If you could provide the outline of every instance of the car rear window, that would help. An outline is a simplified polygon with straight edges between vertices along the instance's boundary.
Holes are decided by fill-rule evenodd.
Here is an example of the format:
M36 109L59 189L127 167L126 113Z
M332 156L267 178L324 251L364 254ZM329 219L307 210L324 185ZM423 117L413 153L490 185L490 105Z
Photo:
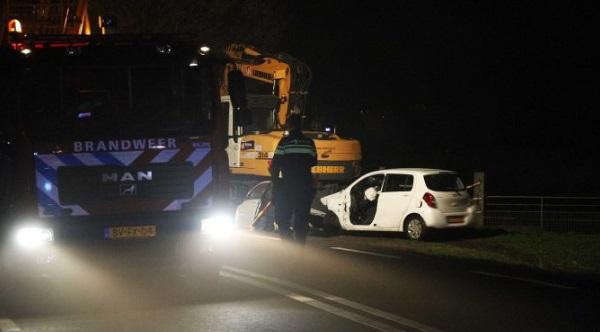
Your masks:
M424 177L427 188L434 191L456 191L465 190L464 185L458 175L453 173L439 173L426 175Z

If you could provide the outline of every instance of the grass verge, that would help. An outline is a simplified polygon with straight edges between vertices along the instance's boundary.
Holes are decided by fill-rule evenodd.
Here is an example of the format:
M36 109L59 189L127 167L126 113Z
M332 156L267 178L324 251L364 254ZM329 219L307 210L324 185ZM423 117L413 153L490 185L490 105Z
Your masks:
M410 251L430 255L497 262L505 264L517 265L554 272L600 276L600 234L556 233L517 229L515 230L479 229L437 233L431 241L420 242L394 238L374 238L366 239L367 245L374 249L378 248L390 250Z

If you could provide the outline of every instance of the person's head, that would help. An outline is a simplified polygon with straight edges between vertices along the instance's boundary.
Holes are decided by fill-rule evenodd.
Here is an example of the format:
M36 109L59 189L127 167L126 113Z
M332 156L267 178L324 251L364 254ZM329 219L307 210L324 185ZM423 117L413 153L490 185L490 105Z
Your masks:
M300 114L293 114L288 117L287 122L287 129L290 133L293 132L297 132L302 130L302 118Z

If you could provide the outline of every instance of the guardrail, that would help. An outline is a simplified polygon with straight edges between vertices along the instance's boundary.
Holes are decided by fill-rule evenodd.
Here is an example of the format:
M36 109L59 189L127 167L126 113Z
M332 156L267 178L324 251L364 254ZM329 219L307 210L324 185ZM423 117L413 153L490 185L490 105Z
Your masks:
M487 226L521 226L536 227L543 231L570 231L593 232L600 231L600 197L563 197L541 196L485 196L484 221Z

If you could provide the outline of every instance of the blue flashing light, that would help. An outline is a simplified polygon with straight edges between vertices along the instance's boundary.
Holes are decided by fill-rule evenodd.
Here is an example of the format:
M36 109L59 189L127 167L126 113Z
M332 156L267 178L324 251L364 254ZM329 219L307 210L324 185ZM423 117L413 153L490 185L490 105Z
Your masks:
M92 113L90 112L81 112L83 113L78 113L78 118L81 119L86 118L90 118L92 117Z

